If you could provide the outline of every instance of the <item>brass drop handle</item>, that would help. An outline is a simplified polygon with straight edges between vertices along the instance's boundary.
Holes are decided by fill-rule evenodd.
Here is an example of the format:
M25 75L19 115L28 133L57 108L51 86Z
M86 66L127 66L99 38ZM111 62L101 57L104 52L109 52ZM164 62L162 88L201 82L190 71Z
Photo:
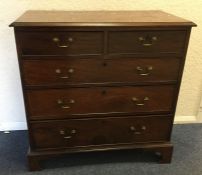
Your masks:
M137 106L144 106L145 105L145 101L148 101L149 99L149 97L144 97L144 99L142 100L140 100L136 97L132 97L132 101L135 102L136 107ZM142 101L142 102L141 103L141 101Z
M140 67L142 66L137 66L136 68L138 75L145 76L151 75L150 74L153 69L153 66L147 66L144 68Z
M154 41L157 41L157 37L155 36L149 37L151 36L141 37L143 36L139 37L138 39L142 44L143 46L148 47L153 45Z
M62 74L62 70L58 68L56 70L55 68L55 73L59 75L60 75ZM72 68L69 68L68 71L69 74L72 74L76 71ZM59 78L64 79L68 79L71 77L68 75L64 76L59 76Z
M60 135L62 135L64 139L71 139L73 134L76 134L77 131L74 129L73 128L70 132L70 134L68 136L64 130L60 130L59 133L60 131Z
M146 130L146 125L145 127L144 125L140 127L140 130L137 130L134 126L130 126L130 132L131 130L134 134L138 135L142 134L143 133L141 132Z
M67 76L62 76L59 78L64 79L69 79L69 77Z
M68 44L64 45L61 45L60 43L60 39L57 37L55 37L51 40L55 43L56 43L59 48L67 48L70 46ZM71 37L69 37L68 40L69 43L73 42L73 38Z
M65 103L64 100L60 99L59 100L58 98L57 103L62 109L68 109L71 107ZM69 100L69 104L74 104L75 102L75 100L71 99Z
M73 137L71 136L65 136L62 138L67 139L69 139Z

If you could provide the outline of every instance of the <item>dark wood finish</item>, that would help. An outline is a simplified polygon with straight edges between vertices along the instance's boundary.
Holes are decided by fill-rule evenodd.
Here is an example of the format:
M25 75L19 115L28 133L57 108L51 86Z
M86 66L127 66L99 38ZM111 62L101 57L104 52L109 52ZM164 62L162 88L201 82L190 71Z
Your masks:
M25 85L32 86L59 86L73 84L84 84L107 83L140 83L144 82L148 83L155 82L162 82L177 81L180 62L180 59L176 58L152 58L154 59L146 58L124 58L124 63L122 58L118 59L76 59L44 60L41 58L43 60L23 60L23 69L24 79ZM66 75L69 78L61 78ZM56 72L59 71L59 73Z
M148 11L28 11L26 12L14 22L10 26L18 27L19 26L38 26L36 27L43 26L82 26L84 27L89 26L136 26L134 27L143 26L147 27L149 26L153 27L154 26L197 26L192 22L184 19L162 11L158 10Z
M22 55L93 55L91 54L96 55L102 54L103 46L103 33L101 32L52 32L46 31L48 32L18 32L17 37L18 42L21 43L20 46ZM53 39L57 39L56 41Z
M146 30L148 31L122 32L109 32L109 53L114 54L118 53L121 54L127 53L140 54L149 54L156 53L160 54L164 53L169 54L178 54L184 51L184 47L185 47L184 43L186 38L186 31L154 31Z
M148 152L155 152L159 159L159 163L163 164L164 163L171 163L168 161L163 161L165 160L169 160L171 161L173 146L171 143L165 142L163 143L153 143L147 144L149 143L133 144L107 145L83 147L75 148L77 147L71 148L48 150L38 151L30 150L28 153L28 160L32 160L30 165L29 168L32 171L37 171L42 169L41 162L49 158L53 158L67 154L81 152L103 151L117 151L117 154L119 150L128 149L128 150L133 149L142 150Z
M92 114L96 113L98 115L109 113L113 113L115 114L120 113L124 114L135 113L154 113L163 112L170 113L172 109L172 104L174 96L174 92L175 86L169 85L159 86L135 87L108 87L86 88L74 88L54 90L36 90L26 91L26 95L28 100L28 105L29 117L34 120L51 119L68 118L72 117L74 118L79 116L77 115L81 115L81 117L88 117Z
M34 149L42 149L68 147L77 147L99 145L130 143L160 142L167 141L169 134L171 123L170 117L164 116L166 117L159 116L153 117L133 117L117 118L95 119L79 119L62 121L40 122L35 122L31 123L31 129L33 133Z
M40 163L40 161L41 159L35 156L27 156L28 162L28 167L30 171L34 171L38 170L38 171L42 169Z
M158 149L158 152L156 153L160 153L160 159L159 163L163 163L161 164L167 163L171 163L173 151L173 147L172 146L170 147L166 147Z
M173 147L170 140L176 106L190 34L191 26L196 26L193 22L159 11L85 12L29 11L9 26L15 26L15 34L25 105L26 114L29 131L30 149L28 153L28 162L30 170L41 170L40 162L48 158L68 153L128 149L140 149L155 152L159 155L160 163L171 163Z

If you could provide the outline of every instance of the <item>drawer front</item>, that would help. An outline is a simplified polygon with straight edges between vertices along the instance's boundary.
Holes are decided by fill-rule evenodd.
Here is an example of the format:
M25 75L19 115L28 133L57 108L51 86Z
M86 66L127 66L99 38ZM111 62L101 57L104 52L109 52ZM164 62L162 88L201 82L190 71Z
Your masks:
M84 55L101 54L103 50L103 33L101 32L17 32L17 40L19 44L20 52L23 55Z
M166 54L176 54L183 53L184 51L186 35L186 31L139 31L135 32L110 32L109 35L109 53L117 53L122 54L120 53L126 54L124 53L139 54L152 54L150 53L159 54L163 53Z
M28 103L29 109L29 115L31 119L39 120L42 119L53 119L73 117L78 117L79 114L83 117L88 116L86 117L92 116L95 114L105 115L107 113L113 114L121 113L119 114L143 113L170 112L172 107L172 103L174 95L175 86L168 85L164 86L159 86L123 87L106 87L84 88L75 88L52 90L34 90L26 91L26 95Z
M38 149L52 148L71 147L88 146L92 146L110 144L133 143L152 142L162 142L168 140L170 132L171 126L172 121L170 117L166 116L165 117L159 116L153 117L132 117L118 118L96 119L68 120L64 121L48 122L39 122L31 123L30 127L32 131L32 134L35 148Z
M102 60L98 59L81 59L57 60L24 60L22 64L24 76L23 74L24 80L26 85L61 85L89 83L125 83L123 82L130 83L153 82L172 81L176 81L178 77L178 72L180 63L179 59L166 58L160 59L161 58L151 59L142 58L136 59L137 58L128 59L123 59Z

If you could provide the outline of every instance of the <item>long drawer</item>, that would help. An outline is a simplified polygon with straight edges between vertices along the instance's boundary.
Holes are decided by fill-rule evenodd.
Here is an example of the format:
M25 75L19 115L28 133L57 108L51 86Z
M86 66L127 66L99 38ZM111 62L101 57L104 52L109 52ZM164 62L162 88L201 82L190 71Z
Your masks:
M131 117L117 118L95 119L87 119L58 121L50 122L47 121L43 122L34 122L30 124L30 128L32 132L32 136L35 149L57 148L66 147L71 147L88 146L110 144L132 143L155 142L163 142L168 140L171 127L172 119L168 116L151 116L149 117Z
M82 84L91 83L135 83L148 82L177 81L178 77L178 72L180 65L180 59L174 58L128 58L120 59L83 59L51 60L24 60L22 65L23 71L23 77L26 85L38 85L36 86L44 85L48 86L55 85Z
M171 112L172 104L174 96L175 90L175 86L169 85L165 85L163 86L157 86L123 87L103 87L81 88L56 89L42 90L27 90L25 93L27 99L28 105L28 110L30 119L38 120L45 119L55 119L73 117L77 117L78 114L84 117L93 114L102 115L107 113L114 114L148 113L153 113L162 112L166 113Z
M19 44L19 52L23 55L82 55L101 54L103 51L103 32L52 32L48 31L44 32L22 32L18 31L17 34L17 40Z
M109 53L114 54L123 54L127 53L136 54L151 54L163 54L179 54L184 52L185 46L186 35L186 31L159 31L152 30L148 31L125 31L109 32L109 45L108 47Z

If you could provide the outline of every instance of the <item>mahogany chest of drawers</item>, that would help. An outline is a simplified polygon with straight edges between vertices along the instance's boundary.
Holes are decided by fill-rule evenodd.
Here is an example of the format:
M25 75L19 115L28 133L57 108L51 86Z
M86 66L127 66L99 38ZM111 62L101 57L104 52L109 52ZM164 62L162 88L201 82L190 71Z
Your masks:
M173 147L170 141L171 133L177 100L191 28L196 25L191 22L160 11L152 11L80 12L42 11L28 11L13 23L15 33L25 104L29 132L30 148L28 155L28 159L30 170L36 170L40 169L39 161L49 157L72 152L76 152L123 149L141 149L160 153L160 163L167 163L171 161Z

